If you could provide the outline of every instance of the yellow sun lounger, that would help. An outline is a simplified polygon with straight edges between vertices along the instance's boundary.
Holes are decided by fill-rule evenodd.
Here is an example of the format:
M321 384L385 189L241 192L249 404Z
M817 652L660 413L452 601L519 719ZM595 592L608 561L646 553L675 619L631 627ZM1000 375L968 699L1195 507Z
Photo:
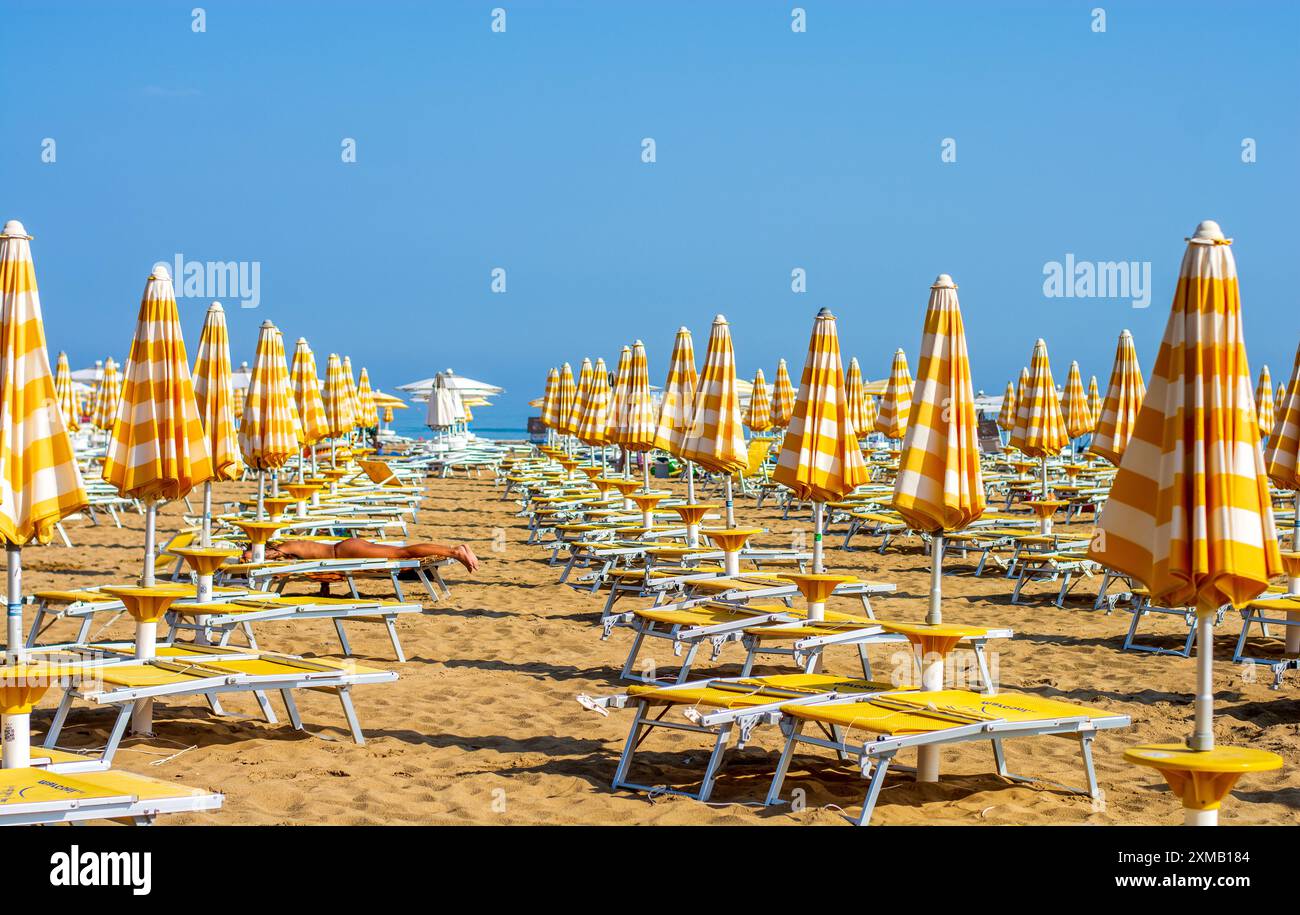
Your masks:
M281 590L291 581L309 581L319 583L340 581L345 583L354 599L361 599L355 583L358 579L387 579L391 582L397 601L406 601L399 578L403 574L413 574L423 587L432 602L436 602L440 595L449 597L451 592L441 574L441 568L455 563L456 560L430 556L417 559L392 559L374 558L309 560L288 562L274 561L257 565L244 564L236 567L247 579L250 588L264 590ZM223 566L220 571L223 575L230 566Z
M1131 718L1100 709L1022 693L981 694L962 690L929 691L892 692L862 697L848 695L821 702L787 704L781 708L781 728L787 740L766 799L766 805L777 805L794 750L802 743L834 751L840 759L857 758L862 774L869 779L863 806L856 824L867 825L893 760L900 751L988 740L992 745L997 775L1015 782L1035 781L1008 772L1002 743L1010 738L1054 736L1078 740L1088 787L1066 791L1100 797L1091 754L1091 743L1100 730L1129 726ZM821 725L826 736L814 736L803 733L808 724Z
M55 772L43 767L0 769L0 826L77 823L95 820L110 820L139 824L150 824L161 814L218 810L224 801L221 794L122 771L107 771L72 773Z
M59 620L72 619L80 621L78 633L70 642L81 643L93 637L90 630L97 614L124 612L125 606L122 600L96 588L78 589L49 589L35 591L31 598L34 609L34 619L26 640L27 647L35 647L37 639ZM196 593L196 586L183 582L167 583L167 589L186 593L179 603L193 603ZM214 597L220 599L246 596L250 591L245 587L214 587Z

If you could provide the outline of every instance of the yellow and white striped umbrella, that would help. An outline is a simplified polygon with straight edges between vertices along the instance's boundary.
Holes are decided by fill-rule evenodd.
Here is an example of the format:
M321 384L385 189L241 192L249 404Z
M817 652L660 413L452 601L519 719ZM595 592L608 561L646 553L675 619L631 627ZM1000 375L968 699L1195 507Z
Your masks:
M275 354L274 365L278 373L282 376L281 381L283 388L287 393L287 403L293 426L295 440L300 449L304 442L304 432L301 417L298 412L295 399L293 395L293 388L288 366L286 350L284 344L282 332L277 328L275 339Z
M93 411L92 424L101 430L110 431L117 414L122 392L121 375L115 361L110 357L105 360L103 374L99 384Z
M122 392L107 451L103 477L124 495L150 503L183 498L195 486L213 477L213 467L194 392L171 279L166 266L158 264L147 280L126 370Z
M1207 221L1199 225L1184 254L1172 307L1148 392L1101 518L1089 554L1106 566L1133 576L1149 589L1154 605L1213 612L1226 603L1240 608L1266 590L1270 579L1282 570L1264 466L1244 339L1236 267L1232 252L1217 224Z
M295 403L302 425L302 443L311 446L329 435L329 426L325 412L314 354L305 338L300 337L296 343L290 378Z
M609 430L608 413L610 398L610 389L607 369L602 357L598 358L593 369L588 373L585 361L583 373L584 382L583 391L583 400L579 407L579 420L575 434L580 441L591 446L601 446L609 443Z
M713 323L702 372L696 392L690 428L683 439L679 456L710 471L729 475L747 465L747 447L744 439L735 370L735 359L728 325L724 316L718 314Z
M1300 491L1300 349L1298 347L1292 374L1278 403L1277 419L1265 456L1265 464L1268 476L1277 486L1283 489ZM1300 529L1300 515L1296 515L1295 526ZM1296 542L1292 548L1300 551L1300 542Z
M618 406L619 414L616 418L616 434L609 440L632 452L645 452L654 449L657 430L657 417L650 390L647 355L642 341L636 340L631 349L628 383L622 400Z
M545 390L541 405L541 422L551 429L557 429L559 421L558 410L558 403L560 380L559 369L554 367L549 370L546 383Z
M249 383L245 414L237 438L248 467L261 471L278 469L297 453L298 439L295 428L292 395L288 382L287 370L283 368L283 354L277 345L278 331L269 319L262 324Z
M358 394L356 379L349 356L343 356L342 363L343 375L347 390L353 426L358 427L362 426L363 415Z
M361 412L361 420L359 424L365 428L372 428L378 426L379 420L367 369L363 366L360 371L357 394ZM467 422L471 419L467 405Z
M194 394L213 467L212 480L225 481L239 479L243 469L235 427L234 402L228 331L223 309L220 303L214 302L209 307L201 333L193 375Z
M1281 421L1282 406L1286 400L1287 388L1286 383L1279 383L1275 397L1275 422L1273 431L1274 435L1278 431Z
M554 428L561 434L572 435L571 421L574 403L576 399L576 388L570 364L565 361L560 371L560 384L557 392L556 409L556 424Z
M855 357L851 359L846 378L846 403L847 419L852 425L856 436L862 437L870 432L874 423L869 421L867 404L868 396L865 391L865 386L858 361Z
M774 481L790 488L799 499L811 499L814 503L814 573L823 572L822 541L824 502L839 500L870 478L850 419L835 318L827 308L822 308L816 316L794 410L772 476Z
M890 439L900 440L905 437L911 408L913 383L904 351L900 348L895 353L891 368L891 373L880 406L875 428Z
M997 425L1002 429L1009 432L1014 428L1016 411L1016 385L1008 381L997 420Z
M1025 393L1029 383L1030 373L1028 367L1022 367L1022 370L1017 380L1016 393L1015 399L1017 412L1018 411L1020 402L1024 399Z
M1134 431L1135 424L1147 390L1131 333L1126 329L1120 335L1107 394L1102 406L1090 450L1118 466Z
M0 379L0 535L15 549L31 540L48 543L59 520L85 507L88 501L63 418L56 402L54 379L51 375L30 240L21 223L11 219L0 233L0 360L5 369ZM11 579L9 594L11 615L20 598ZM22 643L20 639L9 643L12 648Z
M1071 440L1075 439L1089 432L1094 426L1077 361L1072 361L1069 370L1061 404L1067 434Z
M903 444L892 504L913 529L934 532L960 531L981 516L986 506L981 470L975 401L963 322L955 284L947 274L940 275L931 289L913 396L912 417Z
M764 432L772 428L770 405L765 377L761 369L758 369L753 380L748 412L746 416L746 424L753 433L759 433Z
M350 433L355 426L342 362L337 354L333 353L328 356L326 381L322 399L328 432L330 438L341 438Z
M693 414L693 407L698 378L693 348L693 341L689 329L683 326L677 332L671 356L668 376L664 386L655 437L655 446L678 456L688 430Z
M1267 436L1271 434L1276 421L1275 403L1270 370L1268 366L1263 365L1255 395L1259 428L1261 436Z
M789 376L787 364L785 359L780 359L778 365L773 388L771 413L773 426L778 429L787 427L793 414L795 399L795 392Z
M580 370L576 389L570 411L565 424L565 433L576 437L591 382L593 369L590 358L584 357Z
M863 431L859 432L860 439L871 433L874 428L878 415L878 411L876 398L870 393L866 391L864 382L863 413L864 422Z
M606 435L607 441L617 442L619 433L618 423L623 414L624 406L631 385L632 355L631 347L625 345L621 351L614 379L607 410L607 419L608 427Z
M1103 402L1099 392L1098 381L1096 375L1091 375L1088 390L1088 400L1089 410L1092 421L1092 429L1095 429L1100 420Z
M58 356L54 378L55 397L67 432L77 431L79 427L79 410L68 358L65 352L60 352Z
M1036 342L1031 361L1029 379L1023 395L1017 402L1017 421L1011 435L1011 444L1029 457L1044 458L1059 454L1068 442L1069 438L1052 374L1046 343L1041 338Z
M869 478L850 418L835 319L829 310L823 307L816 317L792 417L772 476L773 480L790 488L798 498L821 502L839 500Z

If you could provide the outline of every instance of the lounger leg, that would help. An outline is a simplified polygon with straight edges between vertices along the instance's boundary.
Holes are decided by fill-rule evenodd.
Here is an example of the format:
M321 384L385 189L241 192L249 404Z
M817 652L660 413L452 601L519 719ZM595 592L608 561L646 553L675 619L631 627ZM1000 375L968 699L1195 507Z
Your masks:
M1072 575L1070 571L1064 571L1062 578L1062 582L1055 605L1059 608L1064 609L1064 602L1069 589L1069 585Z
M1240 662L1242 657L1249 631L1253 618L1253 610L1248 607L1243 610L1242 618L1243 622L1242 627L1235 648L1232 660L1235 662Z
M1190 657L1191 652L1197 633L1197 628L1199 624L1199 615L1188 624L1188 634L1181 656L1186 657Z
M57 739L65 722L72 703L72 694L71 690L65 690L46 736L43 746L48 749L57 747Z
M336 619L333 621L343 652L345 656L352 656L352 651L342 624L342 620Z
M254 635L251 623L247 622L240 624L245 635L248 647L253 650L258 650L258 646Z
M26 647L34 647L40 631L40 626L45 612L43 604L37 604L35 609L33 622L25 643Z
M647 709L646 703L639 702L631 725L626 743L615 772L611 786L616 789L620 788L624 785L629 768L638 743Z
M83 644L87 640L93 621L93 615L88 615L83 618L76 637L77 644Z
M292 695L292 690L287 688L279 691L292 727L296 730L304 730L302 721L294 699Z
M405 602L405 598L400 584L397 572L395 570L390 572L390 577L394 590L396 598L399 602Z
M831 734L832 738L837 744L836 752L837 758L841 761L847 761L850 757L844 747L843 729L839 725L831 724Z
M337 691L347 720L356 744L365 745L365 739L358 721L350 694L350 686L340 686Z
M893 753L880 757L875 763L863 807L856 824L861 827L869 824L870 818L882 789L887 772L893 757Z
M123 736L136 703L134 701L123 704L119 709L118 716L110 733L102 754L101 759L104 763L111 765L113 758Z
M875 619L873 608L867 595L864 592L860 597L866 616L870 619Z
M700 646L700 641L696 640L690 647L679 671L676 681L679 684L687 681L694 660Z
M864 679L868 680L872 680L872 670L866 645L865 643L859 643L857 648Z
M345 577L352 599L357 601L361 600L354 578L350 575L346 575Z
M764 804L770 806L780 802L782 788L794 750L805 723L801 721L795 720L787 737L786 743L773 776Z
M987 661L985 640L980 639L973 642L973 649L975 653L980 680L979 686L982 693L988 695L994 693L994 688Z
M1145 612L1140 605L1132 607L1133 616L1122 647L1123 650L1132 650L1134 647L1134 641L1135 635L1140 619Z
M407 660L402 648L395 625L395 617L387 614L384 618L385 623L397 660L403 663Z
M713 750L706 767L699 792L698 799L702 802L708 801L714 786L717 774L728 745L732 728L731 723L726 723L720 727Z
M1100 792L1095 773L1091 750L1094 734L1079 734L1081 756L1085 770L1089 798L1096 800L1100 798Z
M253 693L267 723L273 725L278 723L278 719L264 691L256 689Z
M645 638L645 628L638 627L637 633L635 637L621 673L621 678L625 680L633 678L632 673L636 660Z
M422 568L417 568L417 576L420 580L427 594L429 595L431 602L437 602L439 597L425 572Z
M751 676L754 663L758 654L758 643L757 639L746 639L747 656L742 666L740 675L742 678Z

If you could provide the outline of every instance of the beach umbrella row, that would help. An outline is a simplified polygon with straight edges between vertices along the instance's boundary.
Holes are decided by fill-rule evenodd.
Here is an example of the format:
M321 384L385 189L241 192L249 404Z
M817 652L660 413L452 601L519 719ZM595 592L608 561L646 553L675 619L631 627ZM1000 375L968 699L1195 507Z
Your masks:
M1300 349L1298 347L1291 376L1278 401L1276 422L1265 455L1265 465L1268 476L1279 488L1295 491L1294 514L1291 547L1293 551L1300 551ZM1288 636L1295 631L1296 640L1300 640L1300 629L1288 626ZM1290 591L1295 592L1300 590L1300 583L1290 582ZM1298 644L1287 650L1292 651L1300 649Z

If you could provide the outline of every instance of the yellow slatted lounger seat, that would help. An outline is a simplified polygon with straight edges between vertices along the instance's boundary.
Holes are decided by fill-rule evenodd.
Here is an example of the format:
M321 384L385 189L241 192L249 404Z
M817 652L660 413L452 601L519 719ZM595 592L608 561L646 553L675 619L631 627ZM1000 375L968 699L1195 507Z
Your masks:
M98 820L111 820L139 824L151 823L161 814L218 810L224 801L221 794L122 771L107 771L72 773L55 772L43 767L0 769L0 826L76 823Z

